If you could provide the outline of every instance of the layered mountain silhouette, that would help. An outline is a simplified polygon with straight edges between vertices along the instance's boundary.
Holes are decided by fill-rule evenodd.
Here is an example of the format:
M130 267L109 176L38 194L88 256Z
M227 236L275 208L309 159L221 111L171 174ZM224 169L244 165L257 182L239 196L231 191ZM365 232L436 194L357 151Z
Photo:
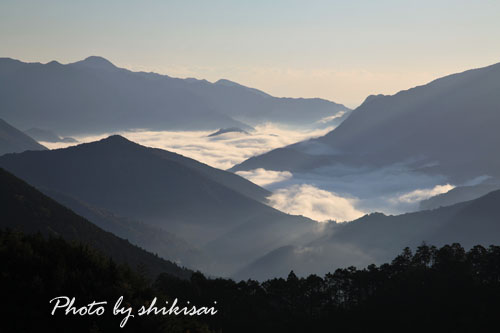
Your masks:
M119 237L123 238L138 246L158 255L163 258L167 258L172 261L185 267L196 269L205 269L206 263L210 260L203 252L177 236L159 227L150 225L128 218L118 216L111 212L101 208L94 207L87 203L63 194L55 190L45 189L44 192L53 199L106 231L108 231Z
M498 128L500 117L500 63L491 66L448 76L433 81L428 84L403 91L391 96L370 96L336 128L325 136L274 150L263 155L251 158L232 168L232 171L247 170L262 168L272 170L310 172L316 169L337 165L372 167L379 167L396 163L405 163L414 170L434 174L444 174L455 184L478 176L487 175L494 177L500 177L500 155L492 152L494 145L500 141L500 132Z
M126 263L134 268L142 267L149 276L154 277L161 273L167 273L182 278L189 278L192 272L173 263L162 259L110 233L105 231L43 194L5 170L0 168L0 200L2 209L0 211L0 227L21 231L25 233L40 233L46 236L61 237L69 241L76 241L95 248L120 263Z
M457 187L445 193L431 197L431 198L424 200L419 203L419 208L422 210L436 209L436 208L448 206L458 203L475 199L494 191L500 189L500 183L481 183L481 184Z
M304 243L300 246L292 245L279 247L257 260L235 275L236 278L249 278L264 279L277 276L285 276L292 270L301 275L312 274L322 274L340 267L353 265L363 267L373 263L379 264L385 262L402 248L407 247L415 248L424 242L438 246L454 243L460 243L467 249L479 244L485 246L497 244L500 231L500 191L494 191L477 199L437 209L392 216L376 213L366 215L352 222L338 224L332 223L327 225L320 237L308 243Z
M53 132L49 130L47 130L36 128L31 128L27 130L26 129L25 133L34 139L38 141L50 142L55 143L55 142L74 143L79 142L75 139L70 137L61 137Z
M230 272L281 244L286 244L312 231L316 223L306 218L287 215L272 208L263 203L269 192L237 175L216 169L177 154L158 149L143 147L120 136L112 136L100 141L57 150L9 155L0 158L1 166L50 195L53 191L84 203L89 206L111 212L117 216L124 217L157 227L183 238L195 247L203 250L211 259L212 267L206 271L222 274ZM130 239L138 239L141 235L118 234ZM151 250L158 249L141 244Z
M17 153L22 152L28 150L46 150L47 148L41 145L33 139L19 130L15 128L0 118L0 155L11 153Z
M392 96L370 96L353 112L338 104L319 99L298 99L276 98L260 91L226 80L213 83L194 79L178 79L152 73L132 72L115 66L104 58L90 57L82 61L65 65L56 62L30 64L10 59L0 59L0 82L5 89L0 90L0 115L19 128L32 128L28 133L53 140L63 140L57 133L65 135L145 128L154 130L177 129L219 129L213 136L236 131L244 133L262 122L274 121L288 124L323 127L342 123L327 135L274 150L233 167L230 171L263 169L293 172L295 182L299 173L323 182L339 170L349 175L399 165L410 172L459 186L447 193L421 202L421 212L392 216L375 213L346 224L319 224L304 217L288 215L266 205L270 192L233 173L219 170L169 151L141 146L117 135L95 142L49 151L25 134L0 120L0 156L0 166L38 189L44 195L2 170L4 201L10 209L5 211L4 227L18 227L24 231L58 235L90 244L121 261L136 265L143 263L154 273L167 269L179 276L185 276L185 271L145 252L107 231L161 256L215 275L262 279L287 275L292 269L301 275L312 273L322 274L339 267L383 262L392 258L405 246L417 246L423 241L436 245L458 242L465 246L494 244L500 232L500 191L496 191L500 177L500 155L495 153L495 144L500 142L500 64L448 76ZM390 183L385 196L398 198L414 189L398 189L392 194ZM471 179L488 179L488 183L469 185Z
M104 58L92 56L84 60L64 65L54 61L46 64L34 63L27 63L7 58L0 58L0 83L3 88L0 92L0 116L20 128L38 127L51 130L62 135L97 133L106 133L137 128L157 130L176 129L188 130L199 129L212 129L237 127L247 131L252 125L265 121L277 121L288 124L303 125L311 125L324 118L333 116L339 112L350 110L342 105L319 99L306 99L276 98L255 89L248 88L227 80L221 80L211 84L207 80L179 79L153 73L135 72L117 67Z
M248 132L239 128L234 127L232 128L222 128L217 131L212 133L207 136L209 137L213 137L228 133L236 133L249 134Z

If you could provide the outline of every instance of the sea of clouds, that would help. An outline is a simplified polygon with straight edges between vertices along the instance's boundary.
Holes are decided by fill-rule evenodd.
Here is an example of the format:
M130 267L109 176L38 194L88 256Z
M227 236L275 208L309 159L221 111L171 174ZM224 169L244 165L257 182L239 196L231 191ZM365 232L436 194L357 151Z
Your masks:
M119 134L134 142L150 147L159 148L178 153L214 167L225 170L253 156L262 154L276 148L323 135L334 129L334 127L329 127L318 129L293 128L268 123L256 126L255 130L248 133L236 132L230 132L215 136L209 137L214 131L156 131L138 130L87 136L77 136L73 137L81 143L96 141L113 134ZM76 143L62 143L40 142L50 149L63 148L74 145Z
M415 172L403 165L395 165L383 168L376 169L339 166L326 168L307 173L289 173L260 170L257 174L250 171L237 173L257 183L260 179L265 179L263 186L274 193L268 198L272 206L287 213L303 215L321 222L332 220L338 222L350 221L372 212L381 212L387 214L399 214L418 210L419 202L430 197L447 192L455 187L447 182L445 177ZM270 182L273 175L275 182Z
M388 214L395 214L417 210L419 201L455 188L441 176L431 176L414 172L402 165L395 165L381 169L357 168L338 166L320 169L310 173L292 173L288 171L275 171L260 169L236 172L241 176L272 191L272 195L268 198L271 206L287 213L305 216L320 222L332 220L337 222L350 221L360 217L367 213L376 211ZM220 169L227 169L253 156L297 142L321 136L332 130L333 127L318 129L291 128L268 123L256 126L254 131L248 133L232 132L210 137L211 131L156 131L138 130L81 137L74 137L81 143L99 140L113 134L119 134L130 140L145 146L160 148L181 154ZM67 147L75 144L40 142L51 149ZM310 153L319 150L323 153L325 148L312 145L304 148Z

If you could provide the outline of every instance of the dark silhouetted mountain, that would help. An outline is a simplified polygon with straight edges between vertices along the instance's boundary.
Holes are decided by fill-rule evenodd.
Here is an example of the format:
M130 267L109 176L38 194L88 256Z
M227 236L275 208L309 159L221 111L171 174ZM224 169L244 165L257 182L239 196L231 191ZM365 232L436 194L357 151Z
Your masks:
M40 232L44 235L50 235L63 238L67 240L81 242L101 251L118 262L128 264L132 267L144 266L151 277L163 272L187 279L191 275L191 271L182 268L170 262L164 260L110 233L105 231L58 203L3 169L0 169L0 199L1 204L0 217L0 227L13 229L32 234Z
M248 132L239 128L233 127L229 128L222 128L215 132L208 135L208 137L212 137L217 136L222 134L235 132L238 133L249 134Z
M165 219L179 222L179 224L199 222L202 218L205 223L212 223L214 228L232 222L235 213L228 213L227 205L243 209L242 213L262 204L240 193L235 188L226 187L210 177L209 174L217 175L221 173L229 179L228 184L238 179L244 186L243 191L249 193L268 194L265 190L238 176L214 169L178 155L157 149L150 149L131 142L120 136L112 136L101 141L48 152L50 154L28 154L2 160L1 165L38 187L53 189L87 202L91 205L109 210L119 215L155 223L161 225Z
M255 89L248 88L226 80L210 83L205 80L188 79L184 80L154 73L134 72L116 67L104 58L91 57L78 62L64 65L54 61L46 64L34 63L25 63L7 58L0 58L0 83L3 88L0 92L0 116L22 129L34 127L49 128L63 135L102 133L139 128L156 130L179 129L187 130L206 129L214 130L219 128L236 127L246 130L251 129L250 125L265 121L277 121L283 123L301 125L310 125L319 120L349 109L339 104L319 99L304 99L276 98Z
M68 196L54 190L45 190L43 192L60 203L99 227L142 248L146 249L150 252L181 265L189 268L204 269L209 259L203 253L175 235L160 228L127 218L121 217L106 210L94 207L77 199Z
M500 121L500 63L488 67L471 70L441 78L424 85L400 92L392 96L371 96L335 129L323 137L282 148L250 159L230 169L234 171L261 168L272 170L309 171L317 168L335 165L370 166L377 167L399 163L407 163L415 170L428 173L447 175L453 183L459 183L481 175L500 176L500 155L492 153L492 148L500 139L499 125ZM307 153L310 145L324 145L324 152Z
M34 140L30 137L7 123L4 120L0 119L0 155L11 153L17 153L22 152L28 150L46 150L47 148L41 145Z
M477 199L437 209L393 216L376 213L364 216L352 222L337 224L329 223L319 238L301 246L287 246L279 247L257 260L235 275L236 278L250 278L265 279L269 277L282 276L293 269L299 275L322 274L340 267L352 265L362 268L370 263L381 263L387 261L405 247L416 247L423 242L439 246L456 242L468 249L477 244L485 246L498 244L500 232L500 191L495 191Z
M79 142L75 139L70 137L65 137L63 138L51 131L37 128L32 128L25 131L26 134L38 141L50 142L54 143L58 142L71 143L75 143Z
M214 267L207 270L213 274L225 274L269 251L278 245L292 242L303 234L309 233L316 223L306 218L287 215L261 203L270 193L240 176L213 168L177 154L162 150L144 147L129 141L120 136L112 136L100 141L41 153L31 152L0 157L0 165L43 191L52 190L117 215L158 227L177 235L202 250L213 261Z

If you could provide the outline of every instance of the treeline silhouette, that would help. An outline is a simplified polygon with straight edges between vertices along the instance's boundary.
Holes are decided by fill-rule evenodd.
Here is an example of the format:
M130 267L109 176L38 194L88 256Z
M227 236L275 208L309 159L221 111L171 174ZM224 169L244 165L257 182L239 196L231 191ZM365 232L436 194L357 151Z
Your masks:
M2 332L30 332L35 331L72 332L310 332L489 332L500 324L500 246L485 248L478 245L466 252L458 243L438 248L423 244L413 253L408 247L390 263L359 269L352 267L337 270L322 277L314 275L299 279L292 271L286 279L278 278L260 283L252 280L236 282L229 279L209 278L198 272L193 274L190 279L180 279L162 272L154 281L148 279L143 267L130 267L116 263L111 259L80 243L69 243L60 238L46 238L39 234L30 235L6 230L0 232L0 261L2 265L0 284L3 308ZM180 305L191 304L211 306L216 301L219 312L214 316L152 316L131 318L123 329L118 327L123 316L113 316L111 312L113 304L120 296L124 296L124 303L136 309L158 297L157 307L165 306L165 302L178 298ZM53 297L63 296L76 297L76 306L82 306L94 301L109 301L103 316L64 315L61 310L51 317L52 305L48 303Z

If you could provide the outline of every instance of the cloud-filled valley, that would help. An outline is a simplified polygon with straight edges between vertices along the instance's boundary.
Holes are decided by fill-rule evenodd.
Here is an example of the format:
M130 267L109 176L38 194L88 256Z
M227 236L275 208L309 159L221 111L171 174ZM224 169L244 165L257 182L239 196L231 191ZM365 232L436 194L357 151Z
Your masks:
M354 208L355 200L341 197L334 193L319 189L311 185L303 184L305 185L293 185L289 187L276 190L268 199L271 206L284 212L295 215L302 215L321 222L332 220L339 222L351 221L364 215L364 213Z
M333 167L319 169L314 172L296 172L267 170L262 168L246 171L236 171L237 174L273 192L268 199L269 205L286 213L305 216L318 221L334 220L338 222L351 221L367 213L378 211L388 214L394 214L417 210L419 201L450 190L454 188L442 176L432 176L411 171L404 164L399 164L380 169L365 167L360 168L337 165ZM220 169L227 169L251 157L274 149L320 136L332 130L332 127L317 129L294 128L268 123L263 125L256 126L254 131L248 133L240 132L230 132L211 137L212 131L128 131L119 133L130 140L146 146L164 149L186 156ZM109 134L94 136L74 136L78 143L58 142L40 142L51 150L98 140L108 136ZM311 154L333 153L328 148L318 142L311 142L306 146L302 144L304 150Z
M312 332L487 332L498 325L500 309L500 93L500 1L483 0L454 3L450 1L199 1L26 1L0 1L0 292L4 304L0 332L18 332L279 333Z
M425 207L435 209L474 199L496 189L499 161L485 145L498 131L494 124L496 95L491 92L480 113L472 115L470 101L477 100L477 84L468 83L483 77L483 85L490 87L499 67L494 66L453 76L392 96L371 96L356 110L346 110L342 105L318 99L299 99L275 98L259 91L225 80L212 83L194 80L181 80L118 69L104 59L92 57L77 64L51 64L63 73L78 68L96 74L102 66L117 79L135 77L137 83L162 84L161 90L177 87L190 96L203 96L203 105L216 106L233 120L227 122L206 123L202 118L195 128L179 122L174 126L154 112L154 103L140 111L150 116L155 126L149 127L141 122L125 123L99 131L100 125L86 131L100 135L84 135L64 122L45 127L29 118L11 118L29 129L23 132L5 125L6 131L24 142L23 149L45 149L28 137L33 136L49 150L53 166L29 171L21 160L27 155L42 164L48 162L34 154L3 158L6 166L24 176L34 177L30 183L54 190L48 194L57 197L82 214L103 223L103 227L135 240L151 250L215 275L253 277L257 278L279 276L296 267L298 272L324 273L324 264L334 260L336 265L367 264L389 258L404 245L443 234L436 227L446 226L440 211L398 215L418 211ZM156 233L154 228L166 228L178 242L169 246L145 242L145 235ZM186 121L173 100L147 95L148 89L140 91L143 99L158 98L167 112ZM79 169L74 159L83 159L87 168ZM140 115L129 105L129 120ZM394 219L402 219L408 226L393 224ZM478 158L464 160L464 151ZM451 217L458 208L450 208L445 215ZM461 94L450 93L451 85L460 90ZM452 117L447 102L460 117ZM37 64L33 67L54 70L50 66ZM366 239L366 235L378 233L377 239ZM73 194L85 203L70 201ZM113 96L100 94L110 104ZM142 222L153 225L153 229L140 226ZM278 271L278 262L283 262L282 271ZM109 219L107 211L118 215ZM131 225L137 234L129 235ZM478 233L486 240L489 233ZM71 148L79 143L94 143ZM121 86L122 92L134 92ZM79 91L70 91L77 96L82 97ZM83 176L74 180L72 174ZM114 184L121 184L119 192ZM64 157L59 163L56 156ZM91 157L83 157L92 151Z
M208 136L215 131L154 131L140 130L116 132L130 140L146 146L168 150L192 158L209 165L224 170L244 161L250 157L264 153L274 149L307 139L322 136L330 131L335 127L328 127L320 129L293 128L277 124L268 123L255 126L255 130L247 134L240 132L230 132L212 137ZM81 136L73 136L79 143L96 141L116 133L106 133L101 135ZM64 148L78 143L42 142L45 146L51 149Z

